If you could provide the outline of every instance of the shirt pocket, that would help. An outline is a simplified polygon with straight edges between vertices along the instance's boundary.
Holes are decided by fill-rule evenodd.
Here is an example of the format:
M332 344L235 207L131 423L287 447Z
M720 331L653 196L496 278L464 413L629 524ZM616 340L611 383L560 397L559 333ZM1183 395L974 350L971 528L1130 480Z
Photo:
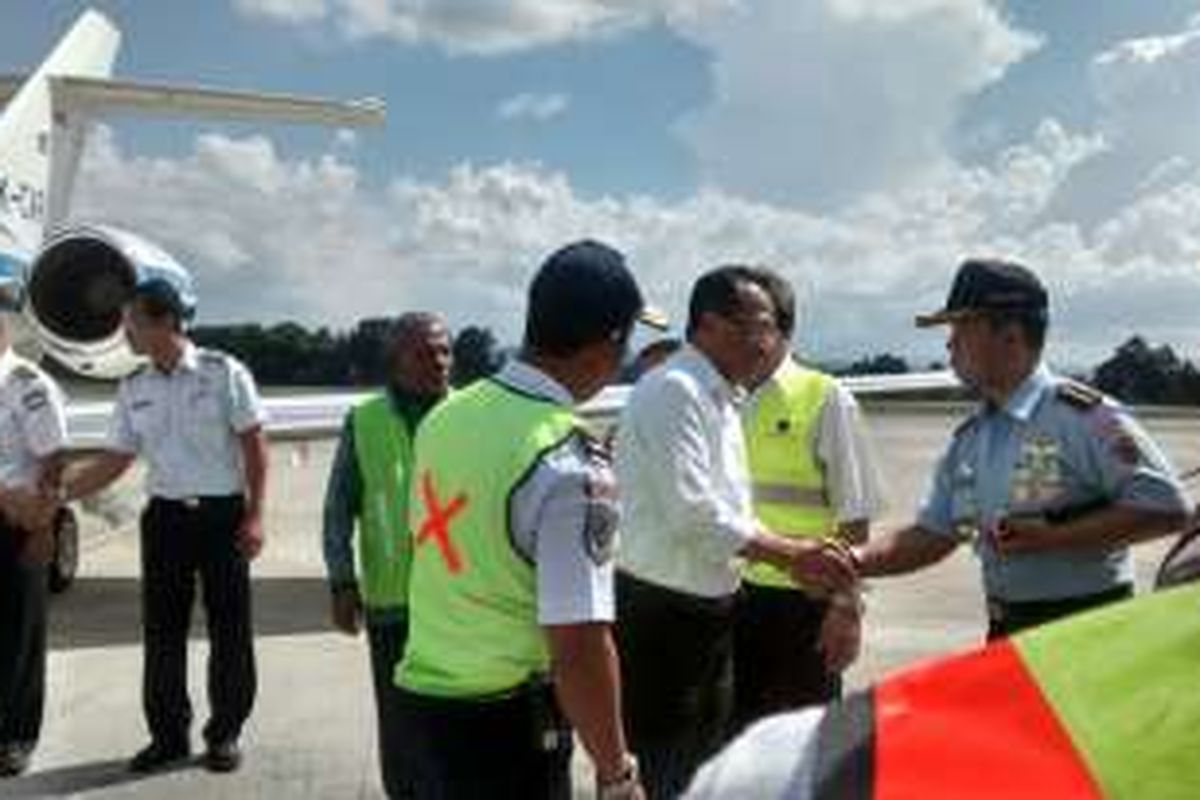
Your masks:
M136 399L129 404L129 421L131 430L137 439L144 445L151 445L160 440L166 433L166 405L152 400Z
M224 436L229 428L227 409L219 393L210 388L193 390L187 397L186 405L187 413L184 427L190 437L197 444L203 444L210 441L215 437Z

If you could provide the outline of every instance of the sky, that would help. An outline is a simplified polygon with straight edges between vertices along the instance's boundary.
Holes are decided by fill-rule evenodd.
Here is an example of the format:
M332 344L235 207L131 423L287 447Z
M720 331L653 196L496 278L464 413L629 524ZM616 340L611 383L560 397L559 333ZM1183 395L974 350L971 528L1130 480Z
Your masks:
M294 320L341 329L359 318L418 308L444 311L453 325L486 324L509 342L519 336L526 285L542 259L558 246L582 237L600 238L624 251L648 298L683 323L689 286L705 270L727 262L766 264L792 279L802 301L796 346L826 362L890 350L919 363L944 357L944 336L912 327L913 315L941 307L956 265L969 255L1017 259L1040 274L1052 295L1051 359L1062 364L1093 365L1134 332L1193 356L1200 354L1200 2L1176 0L450 0L217 0L201 3L95 0L125 34L115 73L121 77L346 98L373 96L387 101L387 126L353 131L110 118L98 122L83 161L71 216L135 229L165 247L193 271L201 296L199 322ZM0 72L29 70L88 4L73 0L0 0Z

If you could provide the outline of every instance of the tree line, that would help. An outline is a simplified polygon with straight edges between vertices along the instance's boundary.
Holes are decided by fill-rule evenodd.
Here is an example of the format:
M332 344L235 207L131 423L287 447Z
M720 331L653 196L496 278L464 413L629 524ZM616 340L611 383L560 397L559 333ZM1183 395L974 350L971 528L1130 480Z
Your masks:
M242 360L265 386L375 386L384 379L384 353L392 321L386 317L361 320L349 331L335 332L323 327L312 331L292 321L273 325L247 324L199 326L191 332L197 344L227 351ZM1079 377L1128 404L1200 405L1200 369L1166 345L1154 346L1139 336L1132 336L1089 373ZM459 331L453 341L454 366L451 383L459 386L496 371L511 353L487 327L469 326ZM901 374L912 371L907 359L887 352L864 357L833 371L842 375ZM941 368L937 363L920 368Z

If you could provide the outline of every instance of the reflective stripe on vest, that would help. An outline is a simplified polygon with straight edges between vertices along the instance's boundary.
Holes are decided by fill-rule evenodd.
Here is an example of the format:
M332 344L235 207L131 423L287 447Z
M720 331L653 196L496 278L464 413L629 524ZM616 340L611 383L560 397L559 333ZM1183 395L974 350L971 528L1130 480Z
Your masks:
M752 486L754 509L757 518L771 531L787 536L823 537L832 533L836 521L826 494L823 475L815 455L816 426L833 382L832 377L801 367L789 358L759 391L756 404L748 411L743 421ZM783 587L795 587L789 576L775 567L762 563L751 563L744 570L744 579L752 583Z
M377 395L356 406L352 412L352 421L356 459L362 481L362 493L359 523L358 550L361 595L366 606L377 609L397 608L406 604L411 550L410 538L407 531L408 468L411 458L411 441L404 421L386 395Z
M409 634L405 655L395 672L395 683L414 693L442 697L475 698L504 694L550 666L544 634L538 622L535 567L511 543L509 503L512 495L532 473L544 454L559 446L577 430L578 422L571 408L520 393L493 380L482 380L451 396L426 417L417 435L409 519L415 542L410 583Z

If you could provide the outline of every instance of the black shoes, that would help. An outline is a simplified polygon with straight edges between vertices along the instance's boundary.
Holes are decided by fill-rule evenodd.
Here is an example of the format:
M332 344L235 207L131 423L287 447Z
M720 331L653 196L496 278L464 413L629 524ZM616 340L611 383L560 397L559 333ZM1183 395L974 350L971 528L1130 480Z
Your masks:
M28 769L33 747L24 745L5 745L0 747L0 778L17 777Z
M129 768L131 772L144 774L158 771L185 761L190 758L191 754L190 746L185 742L172 744L154 741L137 753L129 763Z
M204 765L209 771L217 773L226 773L236 771L241 765L242 755L236 739L210 744L207 749L204 756Z

